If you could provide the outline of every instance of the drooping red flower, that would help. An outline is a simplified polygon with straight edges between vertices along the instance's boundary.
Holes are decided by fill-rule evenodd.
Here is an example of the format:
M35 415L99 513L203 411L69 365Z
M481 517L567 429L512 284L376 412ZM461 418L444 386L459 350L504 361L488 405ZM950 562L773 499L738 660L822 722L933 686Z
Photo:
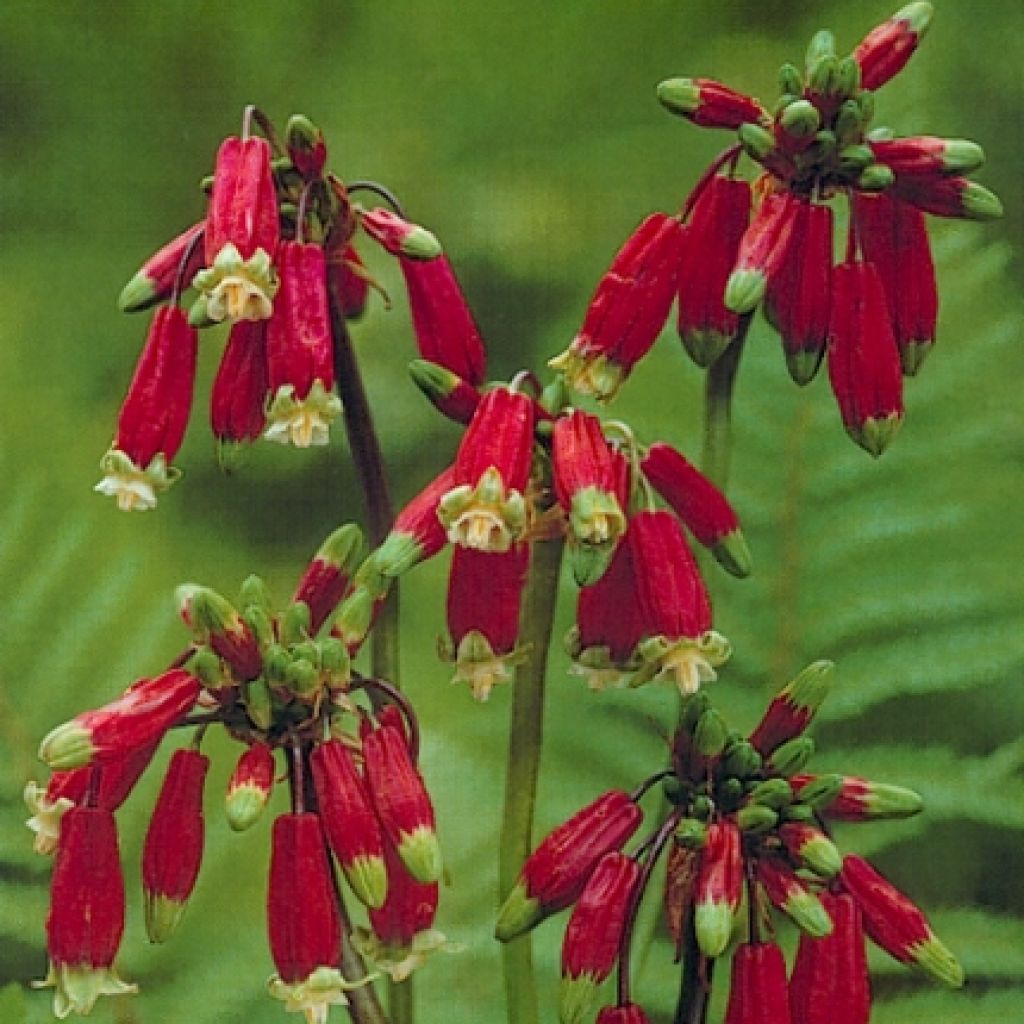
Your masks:
M210 410L212 432L217 442L222 463L230 461L233 447L258 439L266 424L265 405L268 394L268 381L265 322L239 321L233 325L212 387Z
M743 943L736 950L732 959L729 1000L723 1024L791 1024L790 1009L786 977L786 964L781 950L774 942Z
M203 266L204 250L202 237L205 227L205 220L192 226L168 242L149 258L123 289L118 300L119 308L125 312L142 311L171 296L176 282L180 279L183 287L188 287L196 273Z

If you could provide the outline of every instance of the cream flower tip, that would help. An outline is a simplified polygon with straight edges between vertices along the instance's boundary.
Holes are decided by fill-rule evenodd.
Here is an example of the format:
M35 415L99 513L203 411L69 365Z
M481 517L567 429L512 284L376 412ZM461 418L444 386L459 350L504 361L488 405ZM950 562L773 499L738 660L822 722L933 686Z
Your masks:
M143 472L136 474L109 474L101 479L94 487L95 492L116 498L118 508L123 511L145 511L155 508L157 504L155 489Z

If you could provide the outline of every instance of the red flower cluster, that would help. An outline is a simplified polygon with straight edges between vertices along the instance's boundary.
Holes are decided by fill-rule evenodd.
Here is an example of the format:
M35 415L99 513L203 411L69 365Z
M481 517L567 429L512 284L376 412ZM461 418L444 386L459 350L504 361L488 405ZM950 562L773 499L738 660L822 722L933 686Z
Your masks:
M269 945L278 972L270 982L271 993L321 1023L330 1004L345 1002L345 992L363 979L344 979L340 973L341 921L328 854L332 853L356 897L368 908L370 927L359 934L360 949L397 977L404 976L447 940L433 928L442 865L432 804L417 766L418 726L408 702L383 681L353 678L345 642L329 633L329 617L347 591L362 549L358 529L346 525L326 540L301 579L293 602L275 615L261 580L252 576L243 584L238 607L207 587L182 587L178 596L194 642L176 667L153 679L139 680L110 705L84 712L50 732L40 745L40 758L54 771L45 790L31 783L26 791L38 851L57 852L47 930L51 965L45 984L56 986L55 1013L87 1012L100 994L133 990L118 978L112 967L123 929L124 895L114 816L171 728L200 724L193 745L173 752L144 842L142 869L147 934L152 942L165 942L176 929L198 879L204 844L203 789L209 761L198 749L205 728L220 723L245 746L228 784L224 807L230 827L239 832L255 824L270 799L282 749L291 785L292 809L274 823L268 902ZM380 708L370 713L352 699L359 689L375 690Z
M719 958L731 944L745 890L749 915L747 935L734 952L726 1024L828 1024L866 1024L871 1010L864 935L895 958L952 987L963 983L961 966L935 935L920 911L861 857L841 855L827 833L827 821L907 816L921 810L920 798L911 791L848 777L800 775L815 746L805 732L830 687L831 664L819 661L778 692L749 738L733 733L702 692L687 700L673 744L671 769L654 774L632 793L609 791L552 832L527 860L497 919L496 937L508 942L557 912L574 905L563 943L561 1020L566 1024L583 1021L601 983L619 963L619 1005L601 1010L599 1022L643 1022L643 1011L629 997L629 952L637 910L661 853L668 851L665 911L669 928L680 950L690 934L703 957ZM673 810L630 854L622 851L641 826L640 798L660 780ZM771 905L796 923L803 935L790 978L780 948L771 940Z

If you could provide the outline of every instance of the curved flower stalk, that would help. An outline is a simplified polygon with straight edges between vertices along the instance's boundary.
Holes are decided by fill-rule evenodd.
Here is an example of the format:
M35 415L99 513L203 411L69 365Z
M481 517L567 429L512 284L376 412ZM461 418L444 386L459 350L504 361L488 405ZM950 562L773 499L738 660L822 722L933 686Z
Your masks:
M199 747L207 730L219 726L244 747L229 781L223 809L232 831L257 827L281 773L289 779L292 808L274 821L267 908L270 949L276 969L269 992L314 1024L325 1024L330 1006L353 1002L357 1021L379 1024L383 1018L349 937L350 925L337 887L336 864L356 898L368 908L370 927L360 932L360 949L396 978L404 978L435 949L455 949L434 926L442 861L432 802L417 763L419 727L411 706L391 684L353 673L349 648L330 631L329 619L353 586L363 540L350 524L330 535L303 574L291 603L276 609L259 577L248 577L234 602L207 587L189 585L178 589L179 607L192 639L181 666L135 683L117 699L53 729L40 745L40 757L54 772L45 790L32 783L26 793L39 852L57 852L47 933L52 967L44 984L56 986L55 1014L87 1013L99 995L135 990L119 980L113 965L123 929L124 898L113 816L165 737L174 729L195 726L191 744L174 751L146 834L142 860L146 929L151 942L166 942L182 925L186 905L199 887L205 833L204 784L210 761Z

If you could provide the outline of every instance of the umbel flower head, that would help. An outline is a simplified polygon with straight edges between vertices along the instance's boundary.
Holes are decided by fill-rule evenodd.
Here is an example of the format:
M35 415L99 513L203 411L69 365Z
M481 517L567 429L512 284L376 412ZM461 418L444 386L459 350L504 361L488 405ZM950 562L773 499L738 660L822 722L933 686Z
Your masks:
M920 797L908 790L851 776L807 774L804 769L815 749L807 730L831 687L832 664L818 661L778 692L749 736L732 730L702 691L685 700L668 767L644 780L632 793L609 791L555 830L531 853L497 917L496 938L509 942L556 912L574 905L564 939L561 1020L570 1024L584 1019L601 983L619 962L618 1006L602 1009L598 1021L645 1021L640 1005L631 1001L629 966L635 919L655 868L666 853L665 916L678 950L691 941L705 958L723 958L738 934L743 939L732 954L731 985L725 1020L730 1024L821 1024L838 1019L847 1024L868 1024L870 992L864 944L865 935L889 955L941 983L957 988L964 982L961 965L935 934L921 910L864 859L840 852L830 835L830 822L906 817L921 810ZM796 925L802 935L790 978L776 938L772 907ZM641 798L659 783L670 808L657 826L642 832Z
M313 1024L325 1024L330 1005L344 1005L351 989L370 983L370 974L351 971L352 946L347 955L331 861L335 859L353 895L368 908L370 926L359 933L359 946L378 968L404 978L437 949L455 949L434 925L443 864L431 798L418 764L419 730L412 706L391 684L354 673L347 643L332 633L332 614L354 588L363 549L358 529L348 524L331 534L303 573L291 602L277 610L258 576L248 577L235 600L195 584L179 589L179 605L193 642L170 670L138 681L109 704L79 714L51 731L40 744L40 758L54 773L45 788L30 782L26 792L38 852L56 853L47 936L51 968L43 984L55 987L55 1014L87 1013L99 996L135 990L119 979L113 964L123 931L125 899L113 812L124 801L168 733L193 726L192 742L172 753L143 843L142 870L146 932L151 942L163 944L188 925L183 911L199 889L205 834L204 791L209 759L199 748L209 730L220 726L242 747L224 796L225 817L234 833L257 827L282 772L290 780L291 808L273 823L267 905L270 951L276 970L269 983L270 993Z

